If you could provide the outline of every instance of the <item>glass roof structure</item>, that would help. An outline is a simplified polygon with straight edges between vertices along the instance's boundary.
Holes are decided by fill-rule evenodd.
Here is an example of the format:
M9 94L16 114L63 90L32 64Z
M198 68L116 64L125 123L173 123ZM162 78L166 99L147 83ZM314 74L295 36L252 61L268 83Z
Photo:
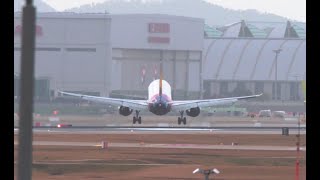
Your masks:
M240 21L242 22L237 22L232 24L221 27L218 27L217 30L220 30L222 33L221 37L227 37L231 38L232 37L265 38L306 38L306 33L305 29L306 29L305 23L295 22L291 23L293 22L288 21L287 23L285 22L252 22Z
M205 38L208 38L221 37L222 33L222 32L216 29L205 24L204 30L204 34Z

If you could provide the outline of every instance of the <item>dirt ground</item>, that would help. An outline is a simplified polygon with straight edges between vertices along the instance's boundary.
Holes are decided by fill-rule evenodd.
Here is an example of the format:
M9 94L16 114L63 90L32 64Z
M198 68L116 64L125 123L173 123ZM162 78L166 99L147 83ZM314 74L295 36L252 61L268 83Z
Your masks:
M134 180L169 179L187 179L191 180L204 179L201 174L191 174L197 168L215 168L219 169L221 173L210 178L220 180L268 180L272 179L291 180L295 178L296 151L290 151L217 150L187 149L128 148L111 147L107 149L101 149L101 147L42 146L34 146L33 151L33 179L37 180L50 179L62 180L63 179L108 179L115 180L130 179ZM77 134L34 134L33 141L98 142L105 141L115 143L120 142L137 143L159 143L200 144L222 144L229 145L233 142L237 143L237 146L246 145L261 145L292 146L296 146L296 135L285 136L279 135L238 135L216 134L120 134L103 134L99 135ZM300 179L306 179L305 152L300 151ZM305 147L305 135L301 135L301 145ZM15 145L14 159L17 161L17 148ZM15 180L16 178L16 167L15 169Z

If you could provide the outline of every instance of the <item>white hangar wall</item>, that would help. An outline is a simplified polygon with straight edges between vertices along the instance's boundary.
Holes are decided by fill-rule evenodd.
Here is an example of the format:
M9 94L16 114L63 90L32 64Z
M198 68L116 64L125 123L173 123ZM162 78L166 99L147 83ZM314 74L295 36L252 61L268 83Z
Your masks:
M196 18L185 17L157 14L126 14L122 15L111 15L112 19L112 72L117 78L113 78L113 88L127 90L131 89L136 90L146 90L149 84L155 79L159 78L160 61L163 62L164 79L166 79L172 87L172 91L185 91L183 98L188 97L191 93L199 95L201 84L200 75L201 61L203 45L203 36L204 20ZM177 93L174 97L179 98Z
M87 15L68 13L42 13L37 14L36 29L35 78L45 77L50 79L50 89L55 90L60 89L70 91L82 91L95 92L98 94L107 95L110 90L111 78L110 73L111 71L106 64L111 63L111 44L110 40L111 24L111 18L105 15ZM20 74L21 34L21 14L16 13L14 17L14 26L15 30L14 41L14 70L15 74Z
M94 94L108 96L112 90L144 90L152 80L159 77L160 60L164 64L164 78L170 83L174 90L185 91L185 97L189 96L187 92L199 93L201 85L200 76L201 61L203 45L203 31L204 23L203 19L155 14L136 14L120 15L98 14L54 13L38 13L37 18L36 54L35 73L36 78L48 78L50 82L50 89L55 90L60 89L68 91L87 92ZM16 13L14 17L14 68L15 74L20 74L21 30L21 14Z

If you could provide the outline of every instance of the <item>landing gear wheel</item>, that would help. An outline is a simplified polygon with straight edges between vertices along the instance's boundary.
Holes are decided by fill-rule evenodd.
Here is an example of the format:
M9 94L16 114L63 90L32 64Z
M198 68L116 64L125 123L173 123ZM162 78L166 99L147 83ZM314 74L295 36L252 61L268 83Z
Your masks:
M181 124L181 120L182 120L179 116L178 119L178 124L180 125Z
M141 118L140 116L138 119L138 123L141 124L142 123Z
M186 125L186 117L184 117L183 120L183 124Z
M136 117L133 117L133 124L135 124L137 120Z

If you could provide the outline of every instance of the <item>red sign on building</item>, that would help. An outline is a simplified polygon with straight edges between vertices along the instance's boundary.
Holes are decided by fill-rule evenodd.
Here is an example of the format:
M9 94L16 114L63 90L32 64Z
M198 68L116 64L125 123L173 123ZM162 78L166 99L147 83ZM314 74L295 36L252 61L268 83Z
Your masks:
M149 32L152 33L169 33L170 31L170 24L166 23L149 23Z
M154 37L150 36L149 38L148 36L148 42L151 43L170 43L170 38L168 37Z
M170 29L170 24L168 23L149 23L148 26L148 32L151 33L161 33L169 35ZM160 36L162 37L157 36L154 34L153 36L149 36L148 38L148 42L151 43L170 43L170 37L163 37L163 35Z
M35 34L38 36L42 36L43 34L43 30L41 26L37 25L36 24ZM22 25L18 25L15 27L14 34L15 35L21 35L22 31Z

